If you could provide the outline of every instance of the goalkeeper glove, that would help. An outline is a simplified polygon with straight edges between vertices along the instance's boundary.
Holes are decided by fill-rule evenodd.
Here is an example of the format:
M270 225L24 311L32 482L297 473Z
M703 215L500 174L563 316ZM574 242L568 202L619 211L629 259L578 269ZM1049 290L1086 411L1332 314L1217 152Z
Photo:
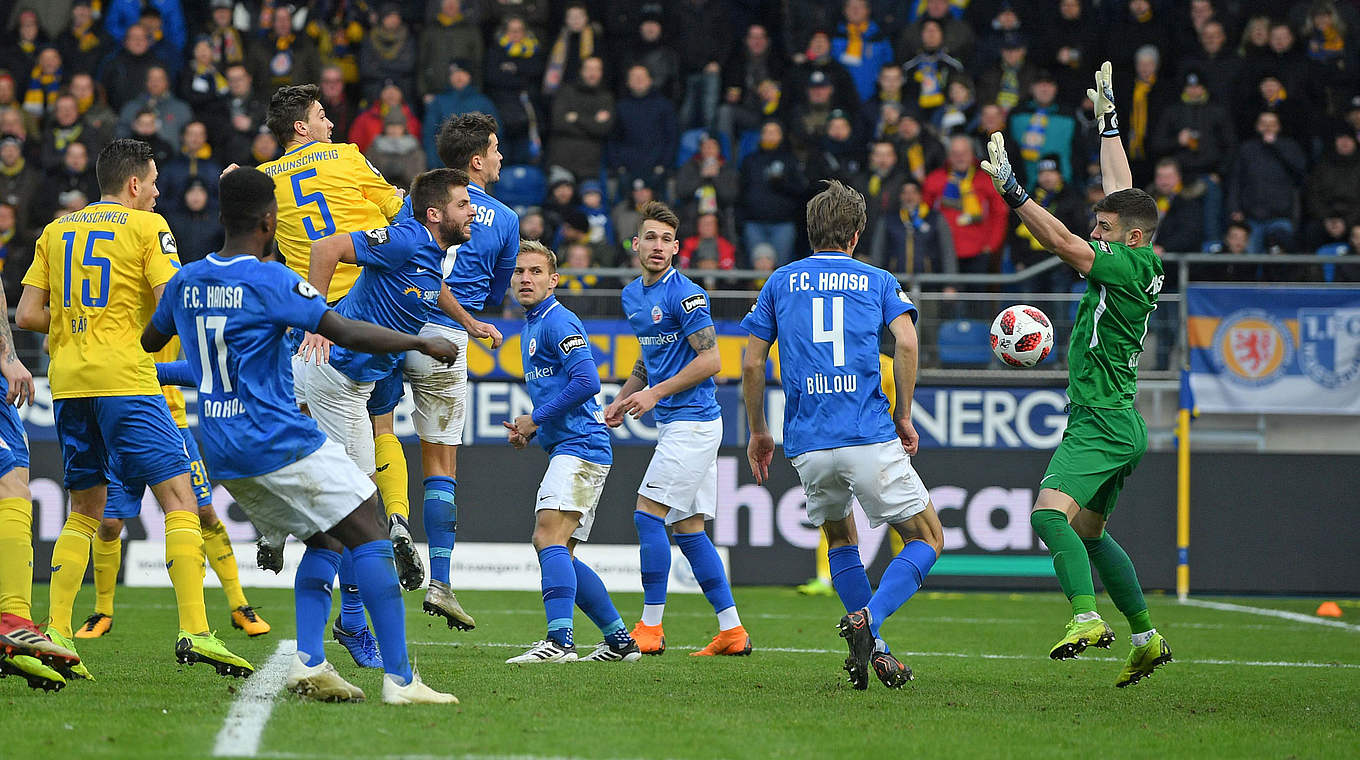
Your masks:
M1111 72L1112 68L1111 63L1107 60L1095 74L1095 89L1087 89L1087 95L1093 104L1093 110L1098 122L1099 129L1102 137L1119 137L1118 121L1113 96Z
M999 132L994 132L987 146L989 159L981 162L982 169L991 176L995 188L1011 209L1017 209L1031 198L1022 185L1018 182L1007 155L1003 135Z

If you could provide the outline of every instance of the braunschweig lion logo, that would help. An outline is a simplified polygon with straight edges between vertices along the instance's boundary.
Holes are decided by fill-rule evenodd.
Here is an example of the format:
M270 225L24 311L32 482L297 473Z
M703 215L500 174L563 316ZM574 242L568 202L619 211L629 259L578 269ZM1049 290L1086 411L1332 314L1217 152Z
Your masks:
M1210 354L1217 371L1230 380L1242 385L1259 386L1273 382L1288 366L1294 351L1294 340L1287 327L1273 315L1261 309L1244 309L1232 313L1222 320L1214 335Z

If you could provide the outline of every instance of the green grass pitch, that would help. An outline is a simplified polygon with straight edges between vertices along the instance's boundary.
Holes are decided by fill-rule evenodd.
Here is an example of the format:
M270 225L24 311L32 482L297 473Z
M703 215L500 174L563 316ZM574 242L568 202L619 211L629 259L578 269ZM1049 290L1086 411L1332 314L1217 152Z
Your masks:
M1066 622L1066 606L1058 594L921 593L883 628L886 636L917 678L901 691L888 691L873 679L867 692L852 691L840 669L845 650L833 627L842 612L835 598L806 598L786 589L742 588L736 595L756 649L752 657L699 659L686 655L709 640L716 624L702 596L674 596L666 609L667 653L632 664L504 665L503 660L541 635L544 620L534 592L462 592L459 599L479 622L475 632L458 633L420 612L420 594L406 595L411 648L426 682L460 696L460 706L387 707L380 702L380 673L359 670L337 645L327 652L344 675L367 691L370 701L359 705L307 704L288 694L277 695L255 756L276 758L575 757L585 758L1058 757L1065 754L1100 757L1356 757L1360 750L1360 631L1230 611L1182 606L1165 597L1151 598L1153 617L1172 645L1176 661L1132 689L1111 686L1128 647L1128 629L1105 599L1103 610L1120 635L1114 649L1067 662L1050 662L1045 653ZM175 613L171 589L119 589L113 634L79 644L96 682L75 681L57 695L31 691L19 678L0 679L0 758L102 757L179 758L212 756L217 735L245 682L217 677L207 666L177 666L172 654ZM255 590L250 595L275 632L252 640L230 629L220 591L207 589L210 617L230 647L260 667L293 632L291 591ZM1311 614L1318 600L1235 599L1240 604ZM615 596L630 626L641 606L639 594ZM592 644L599 633L578 613L577 641ZM87 587L77 604L78 617L88 612L93 592ZM1360 620L1360 603L1346 602L1344 621ZM37 615L46 610L46 586L34 589Z

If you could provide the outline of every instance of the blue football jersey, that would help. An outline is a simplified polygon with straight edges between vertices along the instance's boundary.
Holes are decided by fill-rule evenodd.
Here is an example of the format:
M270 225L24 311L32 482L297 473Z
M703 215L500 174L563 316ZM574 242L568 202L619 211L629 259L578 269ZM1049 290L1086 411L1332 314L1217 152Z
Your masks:
M370 322L406 334L416 335L436 309L441 286L440 263L444 253L428 229L410 217L388 227L350 233L361 273L353 288L336 306L337 312L348 318ZM375 381L390 374L398 363L399 355L359 353L337 346L331 349L330 363L338 370L357 382Z
M884 442L897 438L885 395L880 386L879 342L882 330L894 319L907 312L914 321L918 312L895 278L887 272L840 253L822 252L778 269L768 279L750 313L741 322L748 334L769 342L778 341L780 370L785 397L783 446L789 458L811 451Z
M470 227L470 241L449 248L444 257L442 272L451 291L462 307L470 312L480 311L488 305L498 306L504 298L519 252L519 219L516 213L475 184L468 184L469 198L475 209L475 218ZM435 309L429 321L458 329L464 329L440 310ZM411 217L411 201L408 195L398 216L398 220Z
M569 381L568 371L578 363L589 362L589 372L598 372L584 327L577 316L551 296L527 312L521 335L521 351L527 389L536 408L557 397ZM536 438L549 455L567 454L600 464L612 464L612 449L601 407L592 397L585 403L569 411L566 415L545 421L538 429Z
M654 386L676 375L697 356L687 339L696 332L713 325L708 298L705 291L673 267L651 286L644 285L641 276L628 284L622 292L623 310L632 329L638 338L649 384ZM722 415L715 396L715 383L711 377L695 386L660 400L653 411L657 422L716 420Z
M188 264L169 281L153 315L151 324L164 335L179 334L187 363L197 385L203 456L213 479L245 478L272 472L296 462L319 448L326 438L313 420L300 412L294 399L290 355L282 334L293 327L314 333L328 306L317 290L279 262L262 262L251 255L221 258L214 252L202 260Z

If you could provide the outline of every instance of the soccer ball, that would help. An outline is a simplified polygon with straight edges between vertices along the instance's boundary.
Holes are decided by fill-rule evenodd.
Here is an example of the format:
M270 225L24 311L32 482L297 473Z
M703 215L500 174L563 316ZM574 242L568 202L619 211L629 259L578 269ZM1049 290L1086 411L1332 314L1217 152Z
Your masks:
M1014 305L1003 310L992 323L990 334L991 347L998 358L1009 365L1017 367L1031 367L1043 361L1050 353L1054 344L1054 336L1051 321L1042 311L1035 307L1026 305Z

